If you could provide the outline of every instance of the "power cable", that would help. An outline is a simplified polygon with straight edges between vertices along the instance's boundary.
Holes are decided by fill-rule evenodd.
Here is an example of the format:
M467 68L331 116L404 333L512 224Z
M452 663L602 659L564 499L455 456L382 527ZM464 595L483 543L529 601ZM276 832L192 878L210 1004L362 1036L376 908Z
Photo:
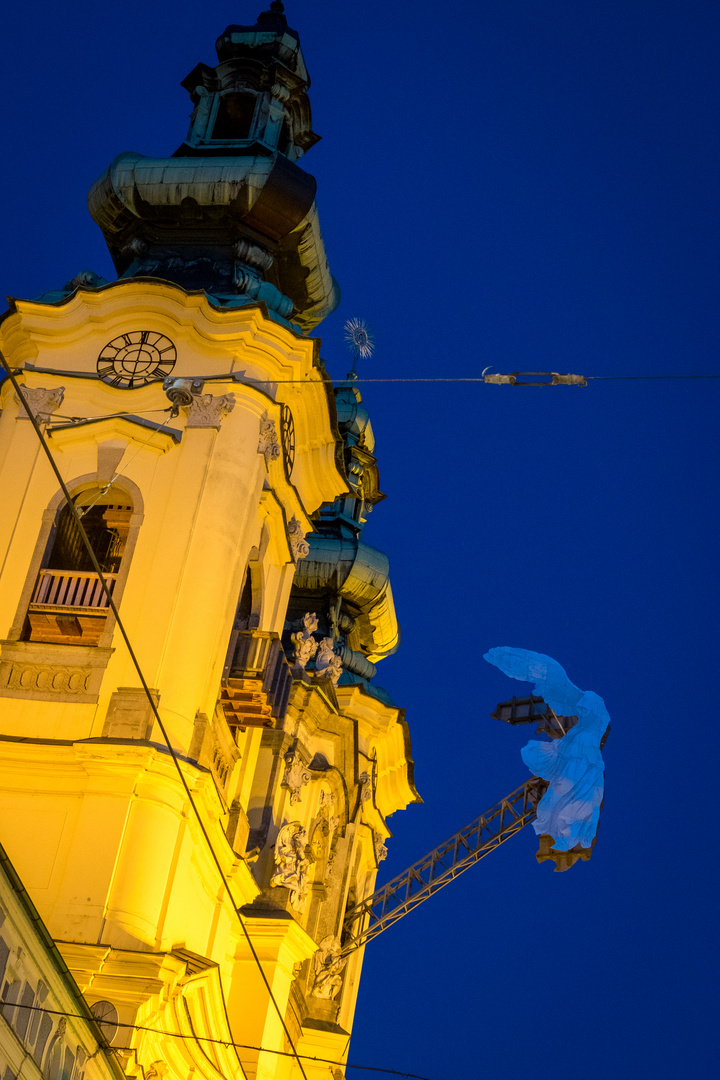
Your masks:
M251 385L255 384L259 386L274 384L301 385L310 384L322 385L326 381L336 386L351 385L358 383L384 384L389 383L407 384L466 383L488 383L484 376L460 377L453 376L441 377L366 377L314 379L304 378L275 378L257 379L242 372L236 371L228 373L201 377L204 383L216 381L228 381L241 382L243 377ZM683 374L583 376L588 381L643 381L720 379L720 374ZM49 374L61 377L93 378L102 381L97 374L59 370L27 366L29 371L40 374ZM146 386L164 382L164 379L148 379ZM133 414L110 414L116 416ZM191 379L192 375L183 377ZM538 385L552 385L543 383Z
M63 479L35 416L21 392L21 387L1 351L0 361L7 371L19 400L24 406L46 456L70 508L94 569L97 574L109 606L115 617L116 622L173 762L189 802L221 879L222 884L233 907L253 958L257 966L304 1080L307 1078L285 1020L257 954L214 847L202 819L181 767L129 639L96 556L69 491Z
M171 411L170 409L153 409L133 413L127 412L115 412L92 417L70 416L56 412L52 414L53 425L49 425L50 428L62 425L57 425L53 422L58 419L66 420L70 423L78 426L93 422L109 419L142 416L158 413L163 413Z
M108 482L100 491L94 500L88 504L83 504L81 508L82 513L79 513L79 517L84 517L88 512L100 499L104 497L121 474L118 470ZM150 442L158 432L161 432L173 416L169 414L163 424L154 429L148 439L141 444L127 462L124 466L125 470L138 455Z
M248 1044L241 1044L207 1036L164 1031L144 1025L118 1021L112 1022L115 1027L150 1033L164 1037L181 1039L187 1041L202 1042L242 1050L266 1053L287 1057L298 1057L298 1055L284 1051L268 1049ZM299 1055L304 1060L319 1064L328 1064L338 1067L385 1073L410 1078L414 1080L430 1080L430 1078L409 1072L388 1068L350 1063L343 1064L332 1059ZM33 1006L10 1002L0 997L0 1005L8 1005L34 1012L40 1012L87 1021L87 1017L60 1010L49 1009L42 1006ZM135 1051L134 1047L117 1047L110 1045L109 1049L114 1052L123 1051ZM96 1021L99 1027L103 1021Z

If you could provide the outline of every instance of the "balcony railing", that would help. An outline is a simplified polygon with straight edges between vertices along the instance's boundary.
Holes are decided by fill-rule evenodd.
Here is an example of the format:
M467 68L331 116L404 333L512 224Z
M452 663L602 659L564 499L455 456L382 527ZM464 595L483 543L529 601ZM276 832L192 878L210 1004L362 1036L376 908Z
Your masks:
M32 608L54 609L61 608L106 609L108 605L107 596L97 574L93 572L45 569L40 572L31 602ZM103 575L112 596L117 574L108 573Z
M28 640L62 644L97 645L107 624L108 600L97 573L92 572L50 569L45 569L40 572L28 609ZM108 573L103 575L112 596L117 579L117 573Z
M292 674L277 634L258 630L232 630L222 682L221 701L229 724L242 727L253 726L273 727L284 718L292 683Z

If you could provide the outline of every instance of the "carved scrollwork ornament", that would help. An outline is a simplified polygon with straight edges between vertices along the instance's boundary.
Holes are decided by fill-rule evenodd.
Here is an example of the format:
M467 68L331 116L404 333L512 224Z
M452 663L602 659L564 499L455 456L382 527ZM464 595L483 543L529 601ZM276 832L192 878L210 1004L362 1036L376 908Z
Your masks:
M388 850L383 838L379 834L375 833L374 836L374 844L376 860L379 863L387 858Z
M273 98L284 104L284 103L288 101L291 95L289 89L276 81L272 86L270 91Z
M36 387L21 386L20 391L20 398L16 393L15 400L21 407L18 415L18 419L28 419L28 412L33 415L39 423L48 422L53 412L62 404L65 387L57 387L51 389Z
M371 776L367 771L363 771L358 776L358 780L361 790L361 802L369 801L372 797L372 791L373 785Z
M211 394L203 394L195 395L188 411L187 424L188 428L215 428L219 429L222 421L235 407L235 395L231 393L215 397Z
M290 805L294 805L302 800L302 788L310 782L311 774L307 770L300 757L296 752L291 750L284 755L286 767L281 785L290 791Z
M305 534L302 529L300 522L293 516L288 524L287 532L293 559L296 563L299 559L305 558L309 553L309 545L305 538Z
M266 463L279 458L281 454L281 449L277 435L275 422L272 418L264 417L260 422L258 453L262 453L265 457Z

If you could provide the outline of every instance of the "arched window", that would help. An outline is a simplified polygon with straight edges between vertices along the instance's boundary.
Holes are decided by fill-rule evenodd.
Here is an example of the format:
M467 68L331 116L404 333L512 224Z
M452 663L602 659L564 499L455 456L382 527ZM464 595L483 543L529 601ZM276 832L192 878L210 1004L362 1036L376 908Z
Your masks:
M58 510L28 608L24 639L30 641L96 645L105 627L108 613L108 600L83 540L73 508L65 502ZM105 493L97 487L91 487L74 496L73 503L79 514L98 563L112 595L116 584L127 543L133 509L132 500L115 486Z
M15 1020L14 1027L19 1040L24 1041L32 1013L30 1008L34 1005L35 999L35 994L31 985L26 982L23 988L22 994L19 1000L19 1006Z
M39 981L37 988L36 995L35 1008L30 1018L27 1033L27 1046L32 1049L39 1031L42 1016L47 1015L41 1012L40 1008L47 997L48 991L46 986L43 981Z
M257 99L254 94L246 92L233 92L222 96L219 101L217 113L212 135L213 140L241 141L249 139L253 121Z
M38 1036L32 1051L32 1056L39 1067L42 1061L47 1041L52 1031L53 1022L51 1016L47 1013L42 1013L39 1026Z
M43 1074L47 1080L62 1080L61 1072L64 1058L64 1049L63 1036L66 1029L66 1023L62 1021L59 1024L53 1039L49 1046L43 1068Z

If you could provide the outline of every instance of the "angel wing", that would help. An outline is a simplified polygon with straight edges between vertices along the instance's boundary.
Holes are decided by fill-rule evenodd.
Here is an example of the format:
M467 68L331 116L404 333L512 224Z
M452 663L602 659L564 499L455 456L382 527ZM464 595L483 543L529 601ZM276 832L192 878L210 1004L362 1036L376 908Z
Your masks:
M584 693L571 682L562 666L549 656L532 651L510 647L496 647L484 654L484 659L510 677L522 681L534 684L535 690L556 712L569 714Z

